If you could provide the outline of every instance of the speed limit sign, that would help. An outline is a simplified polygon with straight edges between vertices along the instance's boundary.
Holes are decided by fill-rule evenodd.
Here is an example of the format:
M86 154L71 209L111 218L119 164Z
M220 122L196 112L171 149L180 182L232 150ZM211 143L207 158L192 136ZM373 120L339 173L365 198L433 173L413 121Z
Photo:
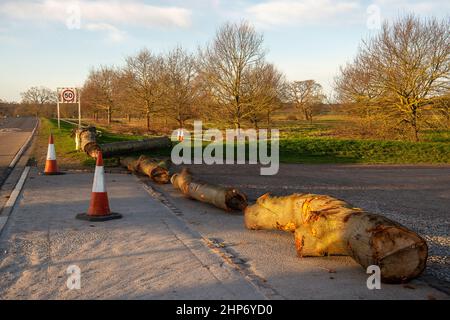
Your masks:
M59 91L59 103L78 103L77 90L76 88L60 88Z
M57 88L57 93L58 97L57 102L58 128L60 128L60 104L78 104L78 124L81 129L81 104L80 93L77 88L73 87L64 87L62 88Z

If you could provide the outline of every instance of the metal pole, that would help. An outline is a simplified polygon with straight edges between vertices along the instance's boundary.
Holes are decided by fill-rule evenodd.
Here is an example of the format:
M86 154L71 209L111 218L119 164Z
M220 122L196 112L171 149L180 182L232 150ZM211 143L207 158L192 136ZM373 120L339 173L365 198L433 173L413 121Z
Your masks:
M57 109L58 125L58 129L60 129L60 113L59 100L59 96L58 98L57 105Z
M78 110L79 124L79 128L81 128L81 101L80 90L77 89L78 97Z

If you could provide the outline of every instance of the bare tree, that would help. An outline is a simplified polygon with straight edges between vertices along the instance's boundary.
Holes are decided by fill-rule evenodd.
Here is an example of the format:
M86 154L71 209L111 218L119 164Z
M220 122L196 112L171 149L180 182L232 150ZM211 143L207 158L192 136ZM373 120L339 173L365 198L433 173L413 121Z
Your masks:
M185 121L191 118L194 114L194 104L197 98L196 67L196 62L193 55L189 54L180 47L178 47L169 52L165 60L165 66L164 70L165 74L164 99L164 113L170 117L175 119L180 127L184 127Z
M262 47L263 37L255 31L253 27L247 23L243 22L238 24L227 23L219 29L214 40L201 54L201 66L202 78L210 93L219 107L221 118L225 119L234 124L236 128L240 128L243 120L249 117L252 112L252 106L248 92L245 91L247 87L245 83L246 74L259 63L263 61L265 53Z
M27 108L31 112L37 116L49 113L44 110L45 106L56 103L57 96L55 91L52 90L43 86L39 87L35 86L30 88L26 91L21 94L22 98L22 102Z
M120 76L117 70L112 67L102 66L98 69L92 69L85 83L83 90L83 103L93 106L96 110L106 110L108 124L110 124L112 120L112 113L118 108L119 104L118 99L120 90L121 90L119 83Z
M250 115L249 117L256 130L259 124L262 120L266 120L266 126L270 129L272 122L272 113L282 108L282 103L286 98L286 83L284 75L272 64L264 63L260 63L247 74L248 79L245 82L248 87L246 91L250 97L249 102L251 109Z
M314 80L306 80L304 81L296 81L292 82L289 86L289 97L291 102L303 115L306 120L312 122L315 112L325 99L325 97L322 91L322 86Z
M164 70L164 61L162 57L154 55L148 49L143 49L137 55L126 58L126 66L124 70L129 80L129 92L135 99L137 104L143 106L146 115L147 123L147 130L150 130L150 115L158 111L161 107L163 103L164 89L164 79L165 75Z
M420 132L423 124L424 111L445 92L449 90L450 54L450 22L448 18L441 21L434 18L422 20L415 16L409 15L390 24L385 22L380 33L374 37L364 42L354 62L343 68L336 80L336 90L339 96L345 100L366 105L378 112L382 112L398 120L396 125L405 124L410 128L414 140L418 141Z

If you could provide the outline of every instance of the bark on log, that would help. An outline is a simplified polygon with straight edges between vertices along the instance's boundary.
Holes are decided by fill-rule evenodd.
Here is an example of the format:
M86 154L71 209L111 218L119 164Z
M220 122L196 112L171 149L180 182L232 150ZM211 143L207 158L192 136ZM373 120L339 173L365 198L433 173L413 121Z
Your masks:
M141 140L137 140L116 142L104 144L101 145L102 152L105 157L122 154L142 151L146 151L169 147L171 146L171 140L167 137L159 137L155 138Z
M140 173L146 175L150 178L157 183L164 184L169 182L170 178L168 170L168 165L164 163L158 163L154 161L150 158L146 156L140 156L139 158L135 157L127 157L120 160L121 165L127 167L127 169L134 173Z
M79 139L78 143L79 143L80 150L81 150L87 153L90 157L95 158L97 157L97 152L101 151L101 147L97 144L96 139L96 128L94 127L87 127L89 128L76 129L75 132L75 139Z
M380 215L365 212L359 208L355 208L343 201L326 195L304 194L295 194L283 197L275 197L265 194L258 199L256 204L245 208L245 226L249 229L275 229L294 232L297 252L300 257L332 255L349 255L366 269L370 264L380 266L382 282L395 283L404 282L414 278L421 274L426 265L428 250L425 240L412 231L401 225Z
M247 205L247 196L238 190L233 188L227 188L198 181L193 181L192 177L188 170L184 169L181 173L172 175L171 182L175 188L180 190L185 196L203 202L211 204L226 211L237 210L243 210Z

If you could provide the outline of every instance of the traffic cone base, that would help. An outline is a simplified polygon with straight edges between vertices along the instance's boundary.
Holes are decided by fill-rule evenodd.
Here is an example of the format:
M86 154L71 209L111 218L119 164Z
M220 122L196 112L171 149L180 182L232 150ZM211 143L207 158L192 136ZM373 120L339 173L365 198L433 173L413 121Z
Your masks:
M44 175L48 176L55 175L63 175L66 173L64 172L44 172Z
M122 216L121 214L112 212L108 215L99 216L91 215L90 215L86 213L81 213L77 215L76 216L77 219L82 220L90 221L94 222L98 222L122 218Z
M94 221L103 221L122 218L122 215L116 213L112 213L110 209L109 204L108 196L106 191L104 175L104 169L102 155L100 151L97 155L97 158L93 184L90 203L87 213L82 213L77 215L76 218L81 220Z

